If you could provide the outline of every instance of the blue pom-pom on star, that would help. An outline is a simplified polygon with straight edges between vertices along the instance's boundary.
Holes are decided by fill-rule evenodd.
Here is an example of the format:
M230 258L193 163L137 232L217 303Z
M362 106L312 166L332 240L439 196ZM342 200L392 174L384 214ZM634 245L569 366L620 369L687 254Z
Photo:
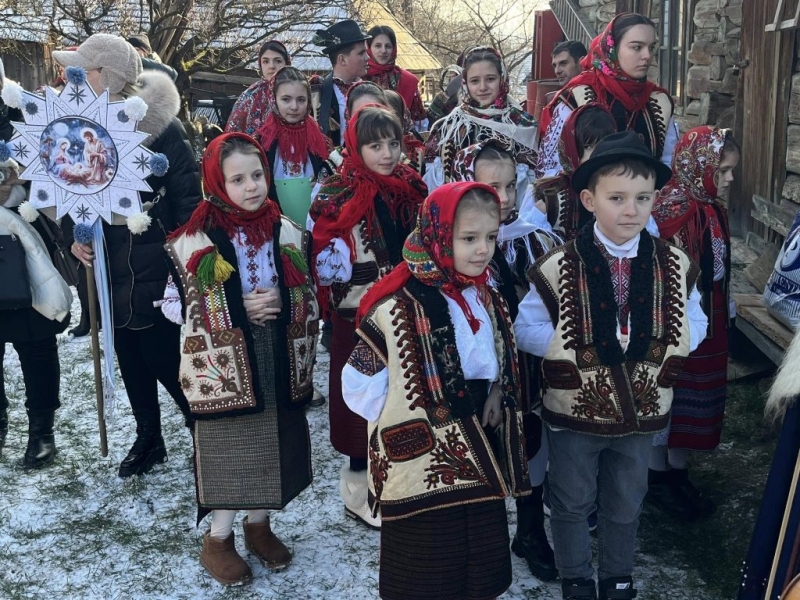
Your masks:
M86 71L80 67L76 67L72 66L66 68L66 76L69 83L76 85L82 85L86 83Z
M0 141L0 162L3 162L11 158L11 155L9 147L4 141Z
M156 153L151 156L149 160L149 164L152 174L158 177L164 176L168 170L169 166L169 160L163 153Z
M74 226L73 235L75 241L81 244L91 244L94 238L92 226L84 223L79 223Z

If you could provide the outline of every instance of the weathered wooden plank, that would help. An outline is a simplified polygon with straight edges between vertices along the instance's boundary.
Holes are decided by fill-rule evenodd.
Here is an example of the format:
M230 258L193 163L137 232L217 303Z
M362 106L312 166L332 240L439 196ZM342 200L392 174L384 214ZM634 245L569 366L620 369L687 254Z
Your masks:
M754 195L752 199L752 207L751 214L753 218L780 234L781 236L786 237L794 221L795 213L789 211L780 205L769 201L758 195Z
M783 352L791 342L794 334L791 330L771 315L763 304L762 296L758 294L734 294L733 298L736 304L737 320L737 327L765 354L777 364L780 364Z
M760 255L766 252L772 252L777 253L779 247L775 244L767 241L754 232L748 232L746 238L746 246L750 248Z
M784 349L758 330L755 326L745 319L736 318L736 327L766 356L776 365L780 365L783 361Z
M772 273L778 253L777 246L772 245L772 250L769 248L752 263L744 269L744 274L748 281L758 290L762 291L765 289L767 281Z

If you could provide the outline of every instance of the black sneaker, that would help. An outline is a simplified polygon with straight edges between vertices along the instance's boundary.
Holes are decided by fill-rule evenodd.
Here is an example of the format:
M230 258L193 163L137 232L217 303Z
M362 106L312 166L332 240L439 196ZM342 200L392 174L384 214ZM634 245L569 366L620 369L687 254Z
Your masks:
M614 578L603 579L598 582L599 600L634 600L637 596L638 592L633 586L632 577L616 577Z
M698 518L707 518L716 512L716 505L690 482L687 469L674 469L670 472L672 476L672 485L677 488L677 492L687 499L690 504L693 508L694 515Z
M564 579L562 582L562 596L563 600L597 600L597 594L594 581L591 579Z

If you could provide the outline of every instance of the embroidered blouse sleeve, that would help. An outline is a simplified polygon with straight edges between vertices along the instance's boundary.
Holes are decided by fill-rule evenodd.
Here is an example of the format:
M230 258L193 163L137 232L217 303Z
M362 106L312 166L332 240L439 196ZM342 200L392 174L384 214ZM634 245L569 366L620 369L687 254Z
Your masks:
M530 285L530 289L519 306L519 312L514 324L515 333L518 349L536 356L544 357L555 335L555 331L548 311L535 286Z
M558 145L563 127L572 110L569 106L563 103L559 103L554 110L551 122L549 124L542 141L535 173L537 178L558 175L562 169L558 152Z
M350 249L342 238L334 238L327 247L320 251L317 257L315 266L321 286L329 286L335 283L346 283L350 281L352 277L353 266L350 260Z
M708 319L702 308L702 297L695 285L690 294L687 310L687 314L689 319L690 333L690 352L694 351L705 338L707 333L708 323Z
M184 324L183 313L183 309L178 288L174 282L171 274L167 281L163 299L160 308L165 317L173 323L180 324Z
M384 407L388 393L389 372L380 356L364 341L360 340L356 345L349 359L342 372L342 390L344 401L352 411L371 422L377 421Z

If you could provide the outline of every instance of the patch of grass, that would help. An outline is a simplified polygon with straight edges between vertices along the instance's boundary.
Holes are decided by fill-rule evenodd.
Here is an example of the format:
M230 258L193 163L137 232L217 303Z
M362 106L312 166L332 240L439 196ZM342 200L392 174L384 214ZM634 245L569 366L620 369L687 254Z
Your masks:
M758 381L729 384L724 428L721 447L713 453L693 453L690 460L690 471L693 482L717 504L718 510L711 518L691 523L678 522L653 509L645 508L639 533L640 547L646 553L655 555L674 567L695 569L703 582L698 582L712 597L726 600L735 597L740 580L741 563L746 554L777 439L776 433L764 426L763 412L764 406L763 385Z

